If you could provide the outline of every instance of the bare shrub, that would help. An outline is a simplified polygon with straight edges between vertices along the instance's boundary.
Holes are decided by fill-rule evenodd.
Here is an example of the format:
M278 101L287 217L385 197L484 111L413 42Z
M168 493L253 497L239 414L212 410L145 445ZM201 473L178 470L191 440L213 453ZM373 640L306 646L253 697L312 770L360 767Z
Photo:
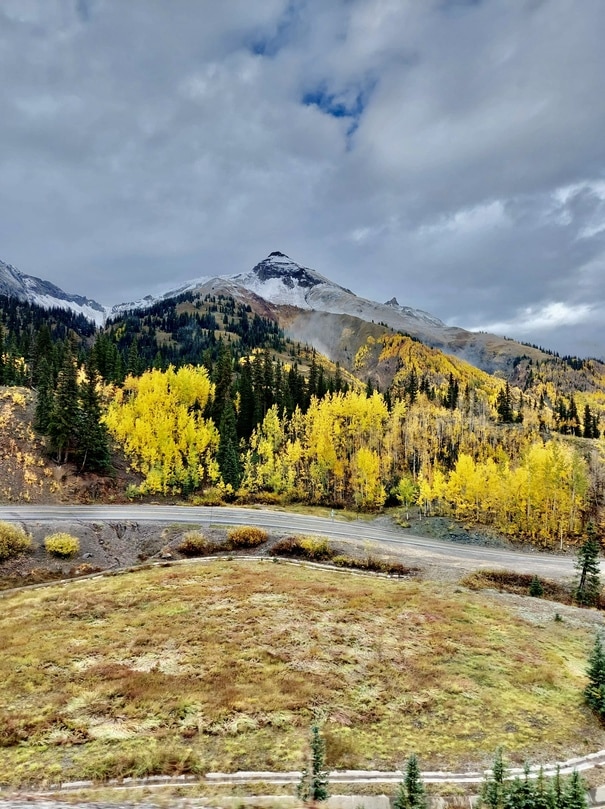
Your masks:
M272 555L307 559L313 561L328 561L334 557L335 553L329 545L328 539L324 537L306 536L290 536L278 541L271 550Z
M211 553L213 549L212 545L202 532L198 531L188 531L183 536L181 543L177 546L176 550L183 555L189 557L202 556Z

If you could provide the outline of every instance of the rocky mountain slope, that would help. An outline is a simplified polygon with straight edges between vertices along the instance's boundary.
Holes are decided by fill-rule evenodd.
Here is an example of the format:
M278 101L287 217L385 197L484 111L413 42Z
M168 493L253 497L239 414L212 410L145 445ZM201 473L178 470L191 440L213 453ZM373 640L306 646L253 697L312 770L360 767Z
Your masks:
M356 296L352 291L333 282L314 270L300 265L281 252L274 251L249 272L229 276L198 279L162 296L164 300L188 292L229 295L241 302L247 302L262 316L274 316L290 337L310 344L334 361L344 362L355 354L364 342L368 332L384 334L392 330L405 333L430 346L455 355L490 373L512 368L515 357L524 356L537 360L545 359L547 355L542 351L491 334L470 332L461 328L448 326L429 313L399 304L395 297L384 304ZM147 307L157 300L148 298L138 303L114 307L113 313L123 312L127 306Z
M549 356L544 352L492 334L471 332L461 328L449 326L427 312L399 304L395 297L384 303L368 300L311 269L297 263L281 252L275 251L248 272L231 275L198 278L160 296L147 296L140 300L119 304L109 308L82 296L69 294L48 282L22 273L10 265L0 262L0 293L31 302L48 309L54 307L69 309L82 314L100 326L108 317L115 319L131 311L147 309L161 301L169 301L185 293L200 295L225 295L251 307L258 315L275 319L291 339L308 343L335 361L349 364L370 335L377 337L394 332L402 332L432 347L454 355L489 373L500 371L509 374L519 356L541 362Z
M46 309L59 308L73 311L77 314L81 314L99 325L103 323L107 314L106 308L97 302L80 295L69 294L50 282L24 274L11 265L0 261L0 294L36 305Z

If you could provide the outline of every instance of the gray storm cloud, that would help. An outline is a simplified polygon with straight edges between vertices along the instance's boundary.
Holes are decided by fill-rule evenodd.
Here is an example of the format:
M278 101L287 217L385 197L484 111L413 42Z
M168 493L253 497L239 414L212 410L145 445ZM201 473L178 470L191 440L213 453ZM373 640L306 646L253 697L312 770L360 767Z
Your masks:
M197 276L245 271L276 248L364 296L382 301L392 297L468 328L489 328L564 352L605 356L605 106L601 100L605 55L599 38L605 27L605 5L599 0L565 0L450 0L268 0L180 1L144 0L4 0L0 6L0 100L4 113L0 136L0 257L27 272L108 303L136 298Z

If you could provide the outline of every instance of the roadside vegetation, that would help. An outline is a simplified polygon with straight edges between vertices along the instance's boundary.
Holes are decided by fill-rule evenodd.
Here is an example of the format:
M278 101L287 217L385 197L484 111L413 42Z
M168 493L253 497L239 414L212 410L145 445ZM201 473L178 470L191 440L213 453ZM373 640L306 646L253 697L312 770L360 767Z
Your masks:
M485 754L503 744L515 762L526 758L561 759L605 746L603 727L583 703L586 663L593 637L587 630L549 621L537 629L486 596L431 582L352 577L258 560L254 566L227 561L141 571L59 588L53 587L5 596L1 615L0 702L0 783L16 783L216 770L299 768L308 746L308 726L320 719L324 733L327 767L395 769L414 749L425 767L433 769L485 764Z

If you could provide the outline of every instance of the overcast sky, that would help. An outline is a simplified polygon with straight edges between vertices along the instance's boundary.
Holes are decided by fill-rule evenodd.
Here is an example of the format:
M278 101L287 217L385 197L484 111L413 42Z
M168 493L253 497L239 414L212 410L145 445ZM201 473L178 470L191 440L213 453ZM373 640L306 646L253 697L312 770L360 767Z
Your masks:
M570 353L605 357L605 0L0 0L0 258L23 271L109 304L160 291L199 276L247 271L275 249L365 296L380 301L396 296L400 303L428 310L449 323L493 331Z

